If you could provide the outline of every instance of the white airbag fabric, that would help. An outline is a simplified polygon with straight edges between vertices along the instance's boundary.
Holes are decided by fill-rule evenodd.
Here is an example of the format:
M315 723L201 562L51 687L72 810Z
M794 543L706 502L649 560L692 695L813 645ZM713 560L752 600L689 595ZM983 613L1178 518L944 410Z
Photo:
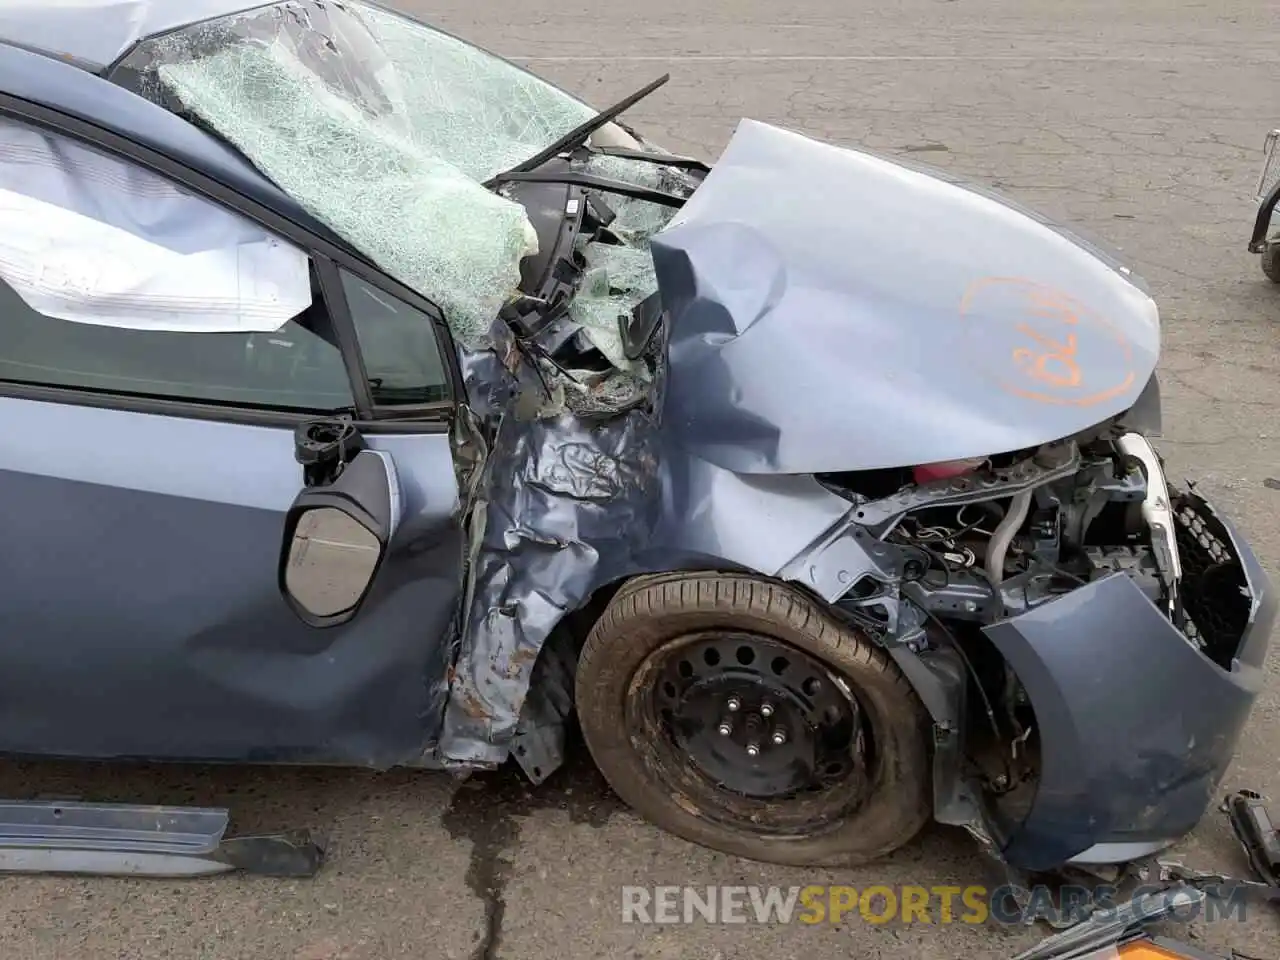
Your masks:
M11 122L0 122L0 276L33 310L62 320L128 329L200 333L276 331L312 303L307 254L249 222L147 170L69 141Z

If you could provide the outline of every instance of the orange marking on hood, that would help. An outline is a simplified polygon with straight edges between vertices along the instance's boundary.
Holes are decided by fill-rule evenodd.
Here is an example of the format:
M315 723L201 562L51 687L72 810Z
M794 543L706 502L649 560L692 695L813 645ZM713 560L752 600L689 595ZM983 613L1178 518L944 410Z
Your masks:
M1075 357L1078 347L1075 333L1068 334L1064 343L1058 343L1026 324L1019 324L1017 329L1033 339L1044 349L1038 353L1027 347L1016 348L1011 352L1014 363L1030 376L1055 387L1077 387L1083 377Z
M1024 340L1009 349L1006 362L991 357L984 372L1005 392L1038 403L1083 407L1099 404L1129 391L1137 377L1132 365L1132 348L1126 336L1104 317L1069 294L1030 279L1017 277L984 277L971 283L958 309L962 320L976 319L983 297L1003 298L1002 312L1024 313L1026 319L1012 328ZM1103 384L1090 382L1089 346L1095 351L1105 344L1119 353L1119 369ZM972 326L970 333L981 333L981 326Z

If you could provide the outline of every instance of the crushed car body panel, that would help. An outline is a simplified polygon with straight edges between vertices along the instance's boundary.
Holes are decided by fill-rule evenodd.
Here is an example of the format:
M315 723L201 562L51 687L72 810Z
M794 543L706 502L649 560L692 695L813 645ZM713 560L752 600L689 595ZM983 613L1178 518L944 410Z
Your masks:
M1068 236L995 199L878 158L746 119L696 193L653 243L659 284L672 327L669 405L683 412L669 423L681 442L700 455L734 471L786 473L865 470L986 455L1034 446L1072 434L1129 408L1145 388L1158 356L1159 328L1155 304L1138 286Z
M507 383L506 395L537 394L541 387L527 366L512 375L487 351L465 357L467 380L478 414L498 426L473 509L482 520L475 531L470 603L439 748L446 762L497 763L507 757L541 648L565 616L584 605L598 589L633 575L691 569L744 570L775 576L843 520L851 506L807 476L757 477L735 474L666 443L661 377L652 384L653 399L611 418L578 417L568 411L551 418L520 419L490 400L495 383Z

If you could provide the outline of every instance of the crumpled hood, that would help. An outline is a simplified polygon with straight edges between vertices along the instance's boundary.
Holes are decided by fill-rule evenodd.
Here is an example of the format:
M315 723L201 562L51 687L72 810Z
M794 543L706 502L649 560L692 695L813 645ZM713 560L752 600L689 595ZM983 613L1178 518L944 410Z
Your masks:
M1023 449L1070 435L1130 408L1148 381L1159 357L1159 321L1155 304L1115 257L1001 198L872 155L821 143L759 122L744 119L711 173L668 227L650 241L660 292L670 322L666 428L674 440L704 459L739 473L812 473L898 467Z

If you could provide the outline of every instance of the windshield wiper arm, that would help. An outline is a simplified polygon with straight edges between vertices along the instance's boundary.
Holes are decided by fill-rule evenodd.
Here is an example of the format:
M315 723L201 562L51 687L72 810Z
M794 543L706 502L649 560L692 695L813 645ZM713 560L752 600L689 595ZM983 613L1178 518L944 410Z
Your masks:
M564 151L570 150L585 143L591 135L669 81L670 73L664 75L583 123L528 159L486 181L484 185L491 188L500 183L505 176L532 171Z
M574 185L620 195L669 207L678 208L685 206L686 198L638 185L595 176L587 173L569 170L551 171L510 172L498 174L489 182L494 186L508 182L530 182Z
M592 152L599 155L616 157L680 169L692 170L706 174L710 173L711 167L703 161L694 158L664 153L657 153L625 148L607 147L591 147Z

